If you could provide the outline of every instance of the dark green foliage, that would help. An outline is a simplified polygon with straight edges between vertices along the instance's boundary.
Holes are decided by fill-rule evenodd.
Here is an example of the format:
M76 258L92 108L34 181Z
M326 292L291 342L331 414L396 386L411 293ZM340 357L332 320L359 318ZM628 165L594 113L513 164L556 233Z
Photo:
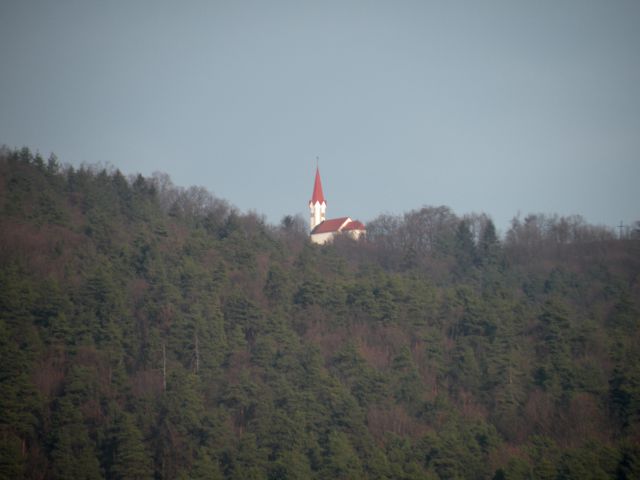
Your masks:
M140 431L134 423L130 415L123 413L116 421L113 430L111 443L112 447L112 463L110 464L111 478L145 480L153 478L153 474L151 458L146 449L142 435Z
M460 221L456 230L454 253L457 263L458 272L462 275L468 272L470 268L477 264L478 260L477 250L470 227L469 222L464 219Z
M350 443L348 437L343 433L338 431L334 431L328 434L327 443L324 454L325 459L324 466L320 473L323 478L331 478L344 480L351 479L360 479L364 477L360 460L356 452Z
M17 436L4 430L0 435L0 478L5 479L23 478L25 471L25 463L26 457L22 450L23 448L23 441Z
M369 223L367 243L343 238L322 247L307 242L303 220L289 216L273 228L255 214L243 214L199 187L178 188L164 175L126 177L116 169L62 166L54 155L47 161L26 149L0 151L0 478L275 479L633 479L640 475L640 256L638 237L621 240L579 218L536 215L516 220L503 240L486 214L459 217L446 207L424 207L401 216L384 215Z
M55 403L53 413L51 461L54 477L67 480L78 479L93 479L102 478L99 466L95 441L90 438L88 430L81 413L78 408L82 399L78 399L76 403L71 399L75 394L70 394L59 398Z

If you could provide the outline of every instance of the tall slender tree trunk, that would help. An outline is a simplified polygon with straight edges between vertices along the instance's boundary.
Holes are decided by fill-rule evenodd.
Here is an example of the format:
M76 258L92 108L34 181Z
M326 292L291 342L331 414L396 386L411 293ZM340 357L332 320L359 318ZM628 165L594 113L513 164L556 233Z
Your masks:
M195 373L198 374L199 370L199 363L200 359L199 352L199 346L197 330L194 335L195 337Z
M162 350L163 354L163 392L166 391L166 346L163 342Z

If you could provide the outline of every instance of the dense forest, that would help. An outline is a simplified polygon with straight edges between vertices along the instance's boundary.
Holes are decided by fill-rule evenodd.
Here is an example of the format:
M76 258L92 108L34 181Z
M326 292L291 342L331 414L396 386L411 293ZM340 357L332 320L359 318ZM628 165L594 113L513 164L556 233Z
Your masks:
M327 247L309 243L305 220L293 215L272 226L256 213L244 213L199 187L177 188L166 175L124 177L116 168L63 166L56 158L4 147L0 152L0 478L64 479L640 479L640 224L625 234L589 224L581 218L539 214L514 219L509 230L500 236L487 214L458 215L446 207L422 207L399 216L383 215L369 222L366 241L339 237Z

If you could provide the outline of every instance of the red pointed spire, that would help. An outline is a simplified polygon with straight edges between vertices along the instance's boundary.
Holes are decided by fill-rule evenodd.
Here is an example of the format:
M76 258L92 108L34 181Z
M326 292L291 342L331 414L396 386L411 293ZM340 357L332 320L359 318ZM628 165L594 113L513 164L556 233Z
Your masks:
M317 202L321 204L326 202L324 198L321 181L319 172L319 168L317 166L316 171L313 193L310 203L314 204Z

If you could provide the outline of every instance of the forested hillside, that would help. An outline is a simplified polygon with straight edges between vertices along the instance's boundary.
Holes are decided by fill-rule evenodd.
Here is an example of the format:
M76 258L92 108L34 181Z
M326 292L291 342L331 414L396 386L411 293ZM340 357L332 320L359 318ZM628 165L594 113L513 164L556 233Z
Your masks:
M253 213L244 214L199 188L179 189L165 175L126 178L116 169L62 167L54 156L46 160L26 149L0 151L0 478L59 479L573 479L640 479L640 231L621 238L580 218L537 214L516 220L501 239L487 215L458 216L447 207L424 207L399 216L383 215L368 223L368 240L357 242L341 237L325 248L309 244L302 219L288 216L276 227Z

